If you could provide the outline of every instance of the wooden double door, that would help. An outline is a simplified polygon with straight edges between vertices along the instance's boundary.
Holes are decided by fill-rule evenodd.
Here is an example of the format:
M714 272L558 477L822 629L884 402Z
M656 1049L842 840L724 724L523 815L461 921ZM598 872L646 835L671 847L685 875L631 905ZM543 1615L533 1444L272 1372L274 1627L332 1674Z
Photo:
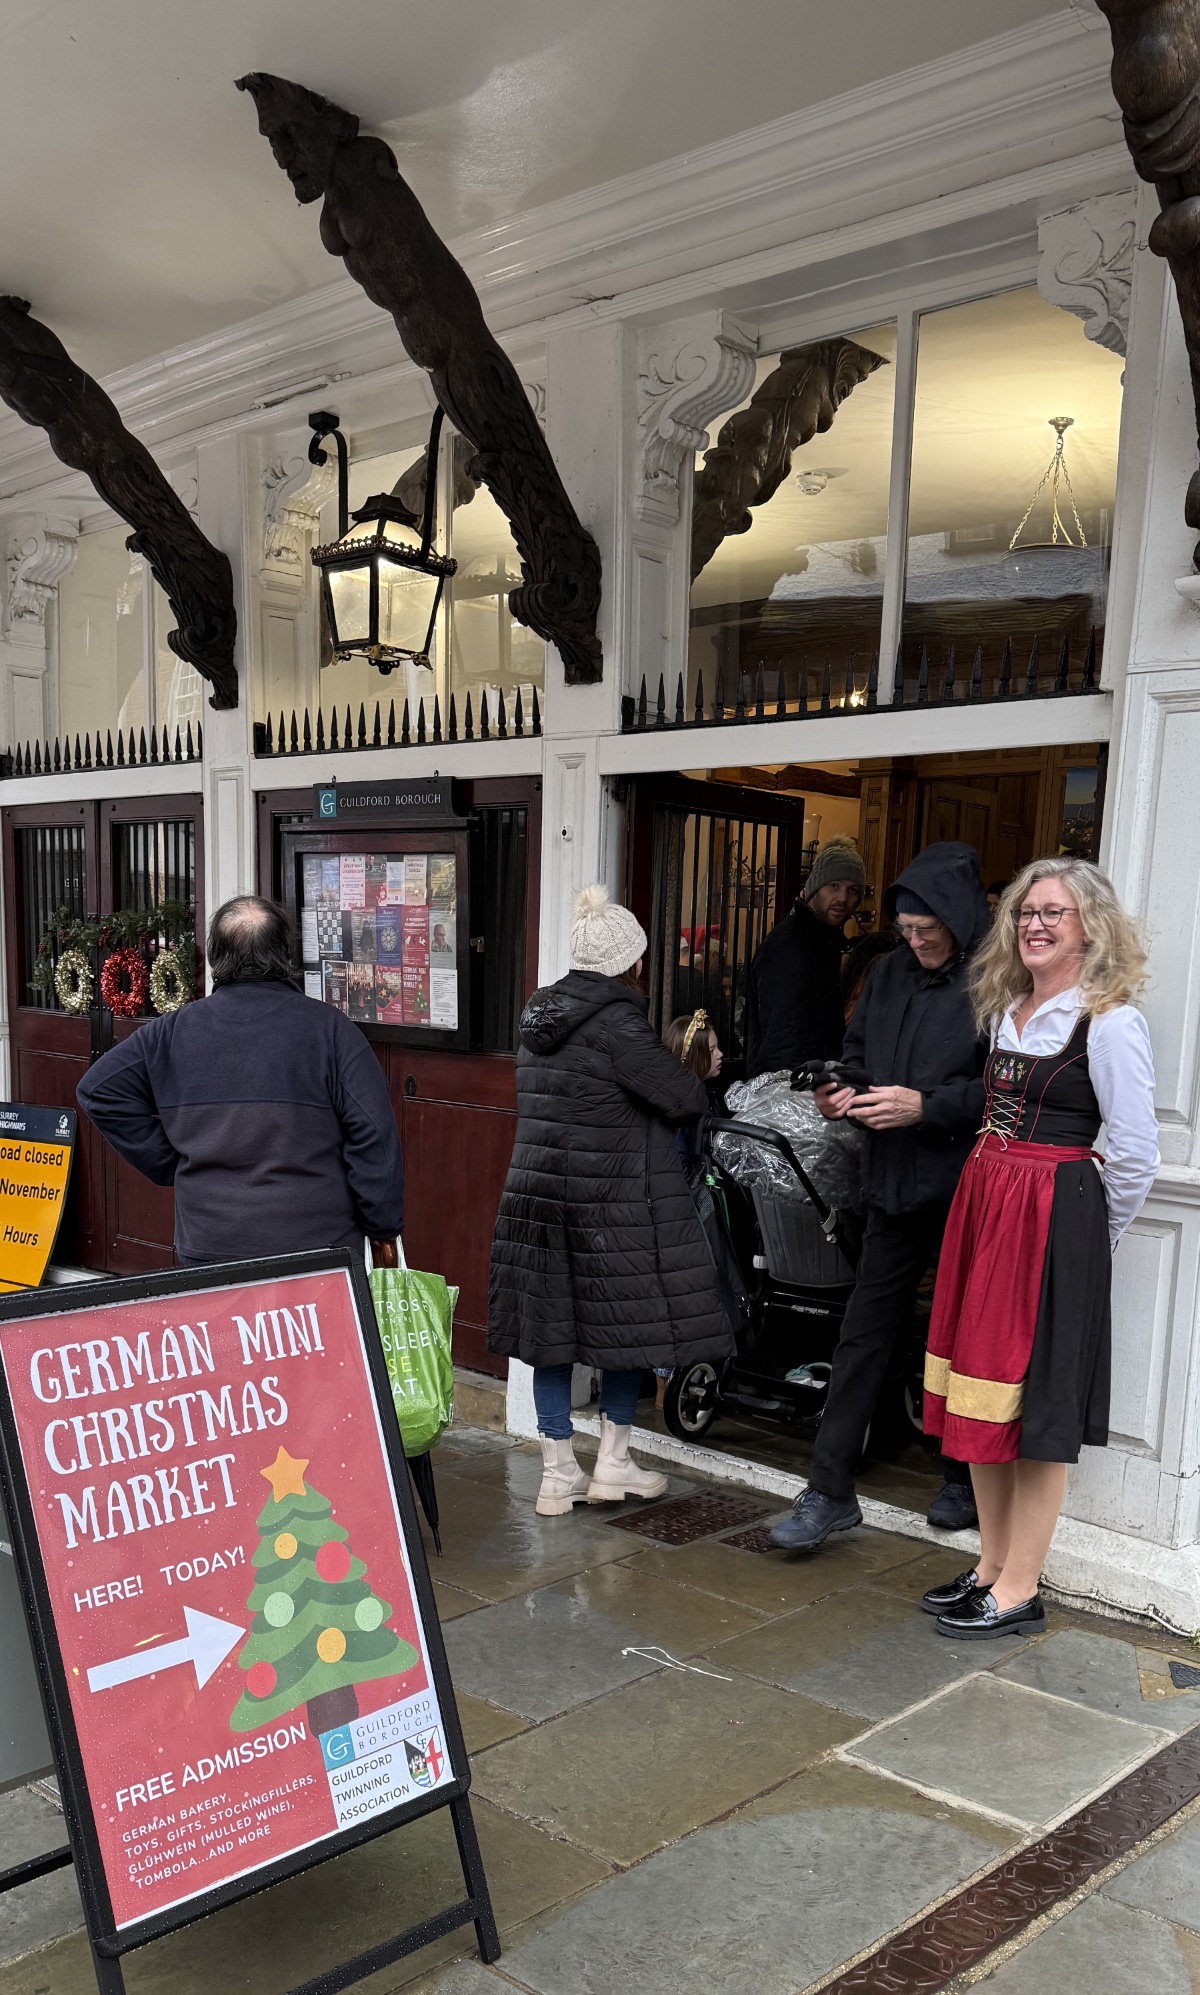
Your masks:
M89 1066L110 1044L137 1031L145 1020L116 1018L98 1007L80 1017L64 1014L55 997L35 991L32 978L40 935L60 908L82 918L174 899L195 905L198 934L204 930L201 797L189 795L156 800L93 801L18 807L3 810L5 932L12 1100L76 1109L76 1088ZM154 1271L173 1265L173 1196L123 1162L81 1113L69 1195L54 1259L116 1275Z

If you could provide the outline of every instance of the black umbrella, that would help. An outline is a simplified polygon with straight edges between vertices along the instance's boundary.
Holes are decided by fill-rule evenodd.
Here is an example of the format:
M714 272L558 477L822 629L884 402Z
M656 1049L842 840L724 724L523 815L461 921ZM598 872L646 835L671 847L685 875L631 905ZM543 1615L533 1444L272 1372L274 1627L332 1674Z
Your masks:
M428 1451L413 1458L406 1458L413 1484L423 1512L432 1534L435 1548L440 1557L442 1549L439 1532L439 1511L431 1455Z

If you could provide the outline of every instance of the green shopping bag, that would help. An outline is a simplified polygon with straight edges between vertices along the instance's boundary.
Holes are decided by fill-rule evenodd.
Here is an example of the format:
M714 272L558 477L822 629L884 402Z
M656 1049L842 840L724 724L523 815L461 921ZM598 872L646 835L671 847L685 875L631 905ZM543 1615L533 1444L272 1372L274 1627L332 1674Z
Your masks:
M451 1326L459 1289L448 1285L441 1275L407 1269L403 1263L397 1268L370 1268L369 1281L404 1449L408 1458L424 1455L439 1439L452 1417L453 1375L451 1352Z

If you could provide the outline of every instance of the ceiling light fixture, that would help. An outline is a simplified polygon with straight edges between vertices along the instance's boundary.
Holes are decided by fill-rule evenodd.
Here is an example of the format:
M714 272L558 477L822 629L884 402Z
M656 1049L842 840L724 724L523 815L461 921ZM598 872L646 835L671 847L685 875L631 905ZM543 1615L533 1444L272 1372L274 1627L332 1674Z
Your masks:
M312 550L311 559L319 571L334 656L341 663L361 654L386 677L406 658L422 669L431 669L430 652L445 581L456 572L457 562L432 550L435 513L439 437L444 416L440 405L434 412L427 449L423 516L415 513L393 493L373 495L351 516L348 510L348 451L336 416L322 410L308 415L313 434L308 454L314 465L328 461L321 442L330 437L336 446L338 463L338 541Z
M1022 548L1045 547L1086 548L1088 544L1076 504L1072 483L1065 459L1065 431L1075 423L1070 416L1057 416L1047 420L1056 433L1056 444L1050 461L1035 489L1026 511L1009 544L1009 552L1018 552L1021 536L1040 497L1049 483L1050 489L1050 539L1038 541L1030 540L1022 543ZM1074 542L1060 511L1060 497L1064 489L1079 539Z

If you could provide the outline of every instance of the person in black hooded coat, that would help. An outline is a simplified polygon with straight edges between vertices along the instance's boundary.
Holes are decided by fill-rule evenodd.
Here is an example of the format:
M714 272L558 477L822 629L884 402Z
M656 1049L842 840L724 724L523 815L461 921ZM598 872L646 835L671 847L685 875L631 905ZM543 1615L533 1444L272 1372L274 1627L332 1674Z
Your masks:
M678 1153L674 1131L709 1111L704 1085L667 1051L648 1023L646 999L631 980L647 947L645 933L631 912L612 904L602 886L580 894L571 939L572 971L534 994L522 1015L517 1062L517 1137L492 1243L487 1346L535 1367L534 1390L546 1472L537 1505L541 1514L563 1514L579 1499L595 1502L662 1493L666 1480L636 1468L627 1451L643 1371L724 1359L733 1349L733 1333L720 1301L714 1264ZM600 1454L590 1483L573 1458L569 1387L574 1363L602 1370Z
M783 1549L814 1551L830 1534L862 1523L854 1485L869 1427L896 1343L909 1321L923 1275L937 1255L954 1191L983 1117L983 1047L966 984L970 956L989 928L989 912L980 885L978 853L966 843L942 842L925 848L884 895L884 912L897 922L903 944L877 962L847 1027L842 1060L870 1079L870 1091L822 1089L815 1099L831 1120L847 1115L866 1130L861 1172L867 1217L855 1289L842 1324L826 1406L814 1448L808 1487L771 1539ZM947 1462L947 1484L934 1502L929 1521L952 1526L974 1522L974 1506L966 1466Z

